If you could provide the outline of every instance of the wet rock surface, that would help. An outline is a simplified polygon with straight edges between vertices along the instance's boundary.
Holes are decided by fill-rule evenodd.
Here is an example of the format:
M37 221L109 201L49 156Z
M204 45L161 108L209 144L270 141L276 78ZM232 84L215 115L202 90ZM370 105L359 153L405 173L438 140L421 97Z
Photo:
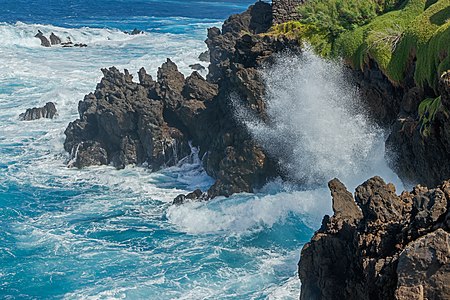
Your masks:
M450 184L449 180L433 190L419 185L410 192L404 192L398 196L392 184L386 184L380 177L374 177L357 187L354 198L336 178L329 185L332 192L334 216L325 216L322 226L302 251L299 266L299 276L302 282L301 299L309 300L324 299L450 299L450 209Z
M41 46L46 47L51 47L51 44L49 40L44 35L39 29L38 32L35 36L37 38L41 41Z
M233 99L262 118L265 117L264 87L258 69L272 60L275 53L289 49L299 51L297 42L288 39L257 35L271 27L271 5L259 1L243 14L230 17L221 28L209 29L207 43L211 60L207 81L196 71L186 78L178 70L176 64L169 60L159 68L156 81L142 69L138 73L139 83L133 82L132 77L127 71L123 73L114 68L103 70L104 77L94 93L86 96L79 106L80 119L70 123L66 131L65 149L72 154L73 165L79 168L89 164L88 154L80 144L96 142L96 148L106 150L108 163L120 168L128 164L147 164L154 170L174 164L189 153L188 141L200 149L199 155L204 158L204 168L217 181L203 197L210 198L220 195L228 196L238 192L251 192L279 174L276 164L253 139L243 124L234 117ZM104 161L100 149L92 160L96 164ZM84 160L76 160L79 155L85 156ZM189 198L196 198L197 193L193 193Z
M53 119L56 115L57 117L57 110L55 104L52 102L47 102L44 107L37 108L33 108L27 109L25 113L20 114L19 119L25 121L30 121L39 119L44 118Z
M50 36L50 41L51 45L57 45L62 43L61 39L52 32Z

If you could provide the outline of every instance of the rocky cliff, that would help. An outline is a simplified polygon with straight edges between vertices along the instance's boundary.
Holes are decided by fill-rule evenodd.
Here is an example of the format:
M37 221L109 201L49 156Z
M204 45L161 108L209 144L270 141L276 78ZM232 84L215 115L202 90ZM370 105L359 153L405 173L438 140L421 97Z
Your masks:
M265 119L264 87L258 69L264 65L270 63L274 53L287 50L298 51L298 42L283 38L260 35L268 30L272 23L272 6L263 2L258 2L243 13L231 16L221 28L209 28L207 43L210 55L209 73L206 80L196 72L186 78L178 70L176 65L170 60L162 65L155 80L142 68L139 73L139 82L135 82L126 69L123 74L115 68L102 70L104 75L96 90L79 103L80 118L69 124L66 132L65 150L71 153L71 165L78 167L102 164L112 164L120 169L129 164L147 165L153 170L176 164L179 160L190 153L189 142L200 149L200 154L204 159L204 166L209 175L217 180L208 192L207 197L226 196L239 192L251 192L279 173L276 163L252 138L245 128L234 116L233 101L237 101L261 118Z
M450 299L450 181L445 181L437 188L431 189L418 185L410 192L403 192L399 197L395 192L395 187L391 184L386 184L380 177L374 177L358 187L353 196L338 179L333 179L329 184L333 200L333 217L325 216L322 226L315 234L311 241L303 247L299 264L299 275L302 283L301 298L306 300L325 299L330 300L337 299Z

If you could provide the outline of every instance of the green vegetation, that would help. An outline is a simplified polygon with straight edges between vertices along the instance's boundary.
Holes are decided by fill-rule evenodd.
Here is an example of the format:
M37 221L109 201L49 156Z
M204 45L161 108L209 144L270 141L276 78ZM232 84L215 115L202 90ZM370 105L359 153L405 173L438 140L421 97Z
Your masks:
M347 31L353 30L368 23L374 18L380 14L392 9L397 5L397 0L355 0L351 1L345 0L312 0L299 7L299 12L303 17L301 22L313 29L312 31L320 35L314 39L309 41L315 50L320 50L319 53L325 56L330 55L335 41L341 34Z
M370 23L355 30L343 34L336 40L335 49L336 53L350 59L354 67L363 69L369 59L373 59L393 83L401 83L412 60L416 59L416 68L414 76L416 83L420 86L428 85L435 88L437 83L438 71L443 71L448 66L449 43L450 5L450 0L440 0L427 7L427 0L408 0L401 9L387 13L376 18Z
M395 84L402 84L406 73L411 66L413 61L416 61L414 79L419 86L429 86L436 90L438 76L450 68L450 0L352 0L309 0L298 9L303 17L300 21L278 25L273 28L273 34L284 34L299 38L302 43L308 42L317 53L326 57L342 57L355 68L363 70L370 60L375 61L388 78Z
M441 97L438 97L434 99L432 98L428 98L422 101L419 106L418 111L419 116L420 120L420 131L421 133L424 137L428 136L430 132L430 128L435 116L437 111L442 107L441 102Z

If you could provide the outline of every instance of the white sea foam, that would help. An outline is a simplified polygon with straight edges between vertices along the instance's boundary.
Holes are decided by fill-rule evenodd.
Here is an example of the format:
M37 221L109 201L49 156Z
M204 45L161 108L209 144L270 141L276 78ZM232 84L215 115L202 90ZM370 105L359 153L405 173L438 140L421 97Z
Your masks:
M278 181L269 184L255 195L241 194L204 203L190 203L180 206L171 206L170 202L177 195L196 188L207 189L212 182L201 167L201 163L195 155L189 163L152 174L143 168L131 166L119 171L107 166L93 167L80 170L65 168L67 156L63 149L64 130L68 123L77 117L77 102L94 89L101 76L100 68L115 65L122 69L127 67L133 74L143 65L151 74L168 57L172 57L186 75L190 73L188 65L197 61L198 54L204 50L203 37L149 33L138 36L128 36L117 30L84 28L69 29L45 25L13 24L0 24L0 32L7 40L0 48L0 65L5 66L0 76L0 166L6 165L8 169L0 169L1 181L40 193L48 193L48 197L36 196L36 215L28 216L18 209L15 218L8 225L17 242L9 252L14 255L21 251L34 251L46 257L23 265L36 279L44 273L56 281L59 276L71 276L84 283L65 295L66 299L140 299L158 295L159 299L246 298L290 299L298 297L298 282L294 273L301 241L294 239L287 245L279 245L265 236L276 230L277 235L299 228L310 233L312 228L317 228L323 215L331 210L330 192L324 187L306 190ZM258 129L252 119L244 119L256 136L267 148L280 147L287 150L282 156L290 171L298 170L303 180L313 161L318 170L311 178L316 179L326 175L341 176L351 188L367 177L359 178L352 168L366 165L365 158L376 157L373 161L383 162L378 129L373 129L363 118L354 120L354 127L344 122L346 117L354 117L351 111L330 100L331 89L337 87L341 99L354 100L343 96L341 83L325 83L322 72L335 72L332 66L313 57L306 59L304 67L285 66L282 59L277 67L266 72L266 80L269 85L269 112L275 121L274 127L268 126ZM89 44L85 49L42 48L33 36L38 29L47 34L51 32ZM27 108L42 105L48 101L56 102L59 112L58 119L21 122L16 118ZM56 193L83 191L61 203L52 198ZM312 85L322 87L328 93L302 89ZM10 274L2 270L1 279L11 280ZM322 112L328 116L327 121L320 121ZM167 235L163 241L157 239L160 233ZM377 173L369 162L368 172ZM102 276L106 270L113 270L110 276ZM311 76L314 69L322 74ZM298 104L298 94L305 105ZM270 139L276 141L273 145L266 143ZM277 134L289 139L276 139ZM242 264L234 262L240 259L246 260ZM323 128L333 128L333 133ZM289 223L294 218L295 226Z
M271 195L263 195L241 194L233 196L228 199L222 198L213 200L206 204L202 203L190 203L180 206L175 206L169 207L167 214L170 221L177 225L180 229L189 233L209 233L226 232L236 234L248 233L254 230L261 230L267 228L271 228L274 224L285 221L291 212L303 217L304 222L314 228L320 221L323 215L330 212L329 190L323 189L317 189L310 191L303 191L281 192Z
M343 66L339 63L323 60L307 49L300 57L287 55L279 57L275 65L263 71L263 75L267 88L267 110L271 121L267 124L260 121L239 105L239 99L234 99L237 115L248 127L254 136L270 154L276 157L289 177L304 184L313 186L317 185L321 186L334 177L338 177L352 188L370 176L379 175L401 187L401 182L387 166L384 156L384 136L382 130L370 123L365 115L356 87L348 80Z

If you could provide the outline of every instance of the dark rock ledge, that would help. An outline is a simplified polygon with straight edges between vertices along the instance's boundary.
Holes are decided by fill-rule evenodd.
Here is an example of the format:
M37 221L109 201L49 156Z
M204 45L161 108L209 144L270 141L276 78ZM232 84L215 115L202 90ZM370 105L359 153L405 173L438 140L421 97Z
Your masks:
M308 300L327 299L370 300L450 299L450 181L446 181L433 190L419 185L410 192L403 192L399 197L395 192L395 187L391 184L386 184L380 177L374 177L357 188L354 197L339 180L334 179L329 184L333 200L333 217L325 216L322 226L315 234L309 243L304 246L299 264L299 274L302 284L300 299Z
M243 13L231 16L221 28L209 28L206 43L209 49L210 64L207 80L195 71L187 79L169 59L159 68L156 81L142 69L138 72L139 82L135 82L127 70L123 73L115 68L102 69L104 76L94 92L88 95L78 104L80 118L69 124L66 130L65 150L72 154L70 165L80 168L91 165L111 164L120 169L129 164L147 165L153 170L176 164L182 158L190 154L189 142L198 147L206 170L216 181L206 194L200 196L198 191L178 198L177 203L190 198L210 198L220 195L228 196L238 192L251 192L279 174L276 164L253 139L243 124L235 119L231 95L240 100L242 105L264 120L265 115L264 88L258 69L272 61L273 54L284 50L299 51L297 42L284 38L259 35L270 28L272 21L272 5L262 2L258 2Z

